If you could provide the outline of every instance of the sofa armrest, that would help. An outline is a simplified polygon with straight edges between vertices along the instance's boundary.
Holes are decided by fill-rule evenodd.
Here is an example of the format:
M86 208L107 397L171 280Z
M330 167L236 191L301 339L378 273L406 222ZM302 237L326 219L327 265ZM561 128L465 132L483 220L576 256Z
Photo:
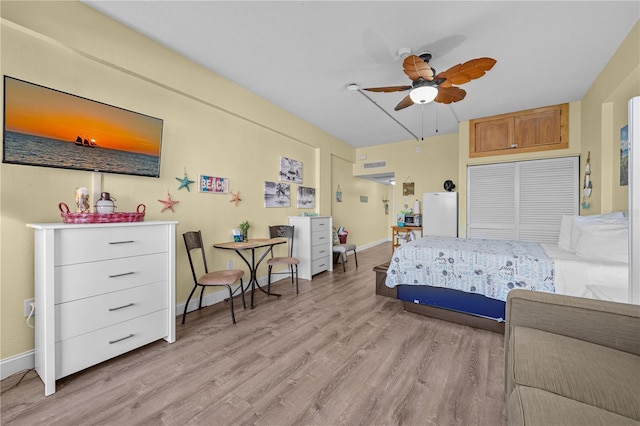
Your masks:
M505 352L505 378L509 376L510 355L509 351L510 345L509 340L514 327L527 327L574 338L626 352L640 355L640 306L636 305L598 300L528 290L514 289L509 292L506 303ZM505 383L507 394L511 391L509 383Z

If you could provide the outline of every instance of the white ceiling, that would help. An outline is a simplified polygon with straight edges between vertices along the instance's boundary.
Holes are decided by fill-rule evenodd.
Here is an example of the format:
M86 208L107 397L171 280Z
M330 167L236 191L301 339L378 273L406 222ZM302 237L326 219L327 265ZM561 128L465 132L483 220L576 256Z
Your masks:
M436 123L439 134L456 133L460 121L508 112L580 100L640 17L640 1L471 1L280 1L106 1L82 0L88 5L255 93L354 147L361 147L408 140L436 135ZM398 49L409 46L415 52L426 49L432 52L431 66L439 72L471 59L487 56L497 60L497 65L483 77L460 86L468 94L462 101L449 105L431 103L425 106L415 105L397 112L393 108L408 93L381 93L350 91L345 88L352 83L365 87L411 84L403 71ZM361 94L365 92L374 103Z

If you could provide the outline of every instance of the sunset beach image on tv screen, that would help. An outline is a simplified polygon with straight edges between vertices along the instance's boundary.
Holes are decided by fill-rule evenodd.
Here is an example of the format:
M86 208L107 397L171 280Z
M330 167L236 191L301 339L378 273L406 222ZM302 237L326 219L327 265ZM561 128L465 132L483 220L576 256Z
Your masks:
M155 177L159 178L163 121L159 119L10 77L4 76L4 129L3 162L17 164Z

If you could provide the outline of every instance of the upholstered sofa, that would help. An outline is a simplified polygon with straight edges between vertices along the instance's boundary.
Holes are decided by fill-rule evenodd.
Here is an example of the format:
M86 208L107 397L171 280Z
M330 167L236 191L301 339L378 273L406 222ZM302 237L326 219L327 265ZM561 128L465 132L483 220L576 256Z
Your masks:
M507 401L508 425L640 425L640 306L524 290L512 290L507 297L505 339L505 386Z

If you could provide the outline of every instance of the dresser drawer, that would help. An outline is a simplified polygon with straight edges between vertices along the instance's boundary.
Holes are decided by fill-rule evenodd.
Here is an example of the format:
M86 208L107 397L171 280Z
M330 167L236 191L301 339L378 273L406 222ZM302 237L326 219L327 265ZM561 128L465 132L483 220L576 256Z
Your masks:
M330 226L330 218L326 218L322 217L324 218L312 219L311 222L311 232L323 232L327 233L331 231Z
M330 248L329 244L320 244L322 245L317 245L312 247L311 250L311 258L312 260L316 260L320 258L325 257L330 255Z
M323 271L328 270L329 266L330 258L328 255L327 257L314 260L311 263L311 274L314 275Z
M128 226L122 227L71 228L57 234L55 252L55 266L102 260L164 252L168 251L168 234L161 228L154 226Z
M56 379L61 378L154 341L167 336L168 332L167 309L156 312L89 333L78 336L55 344L56 360Z
M56 342L61 341L103 328L157 311L167 309L168 303L167 281L162 281L151 284L89 298L77 300L71 302L55 305L56 333Z
M166 280L169 259L167 253L148 255L69 265L55 267L55 303L57 304L117 291L132 287Z
M330 236L331 235L326 232L320 231L322 232L313 232L311 235L311 245L314 246L322 244L328 244L330 241Z

